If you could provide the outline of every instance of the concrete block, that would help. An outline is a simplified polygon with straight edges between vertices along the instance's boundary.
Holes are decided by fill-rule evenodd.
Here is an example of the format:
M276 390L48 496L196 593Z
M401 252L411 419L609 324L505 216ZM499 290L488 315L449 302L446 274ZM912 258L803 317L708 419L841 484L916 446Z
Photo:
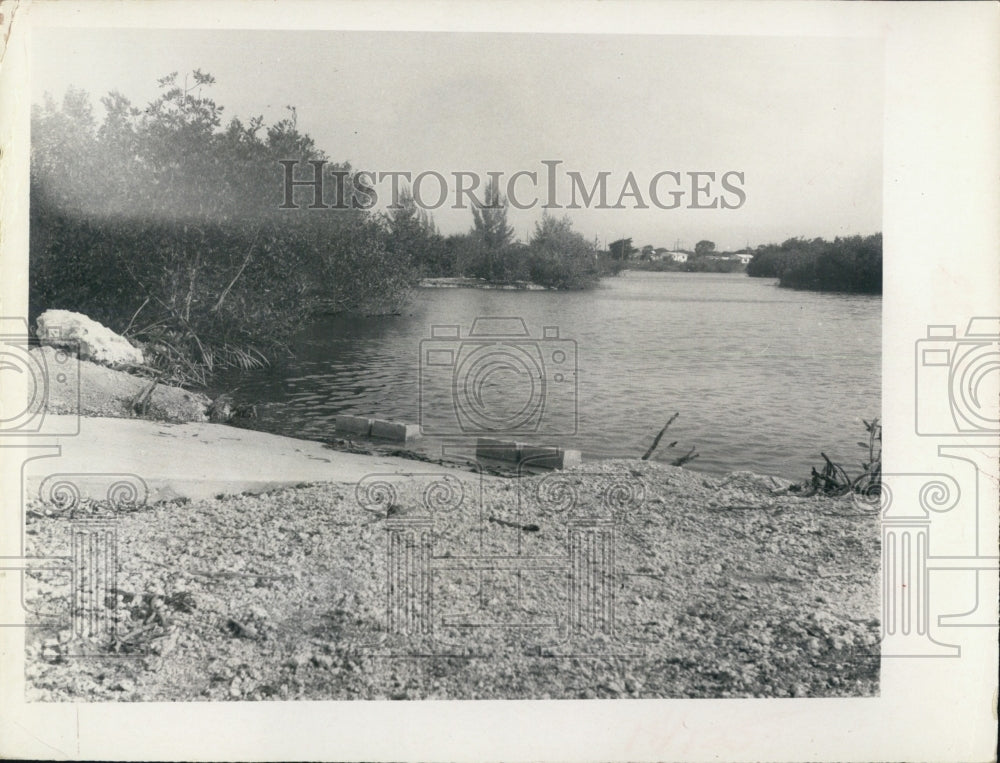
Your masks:
M372 420L368 418L348 415L338 415L335 419L335 426L338 434L351 434L366 437L370 436L372 428Z
M520 462L534 467L554 469L561 469L580 464L583 456L579 450L565 449L553 447L523 445L520 450Z
M514 441L501 440L477 437L476 452L477 458L484 458L511 462L516 464L519 460L519 455L522 444Z
M420 425L389 421L377 419L373 419L371 427L371 437L381 439L404 443L420 437Z

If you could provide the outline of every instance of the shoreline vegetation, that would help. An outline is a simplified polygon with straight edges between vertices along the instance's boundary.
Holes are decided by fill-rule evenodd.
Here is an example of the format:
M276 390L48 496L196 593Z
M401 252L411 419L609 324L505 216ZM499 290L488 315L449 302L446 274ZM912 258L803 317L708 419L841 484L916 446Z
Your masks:
M351 206L324 215L311 214L300 187L296 209L283 208L282 161L315 162L344 179L342 194L356 193L359 171L346 162L332 163L311 137L298 129L296 110L270 125L261 118L223 120L223 107L211 99L212 75L197 70L182 77L173 72L159 80L160 96L142 109L115 91L102 98L104 114L98 119L86 92L70 89L59 104L50 97L32 109L29 322L51 307L88 315L143 348L147 362L165 382L204 386L218 370L258 368L287 355L291 338L314 318L334 312L374 315L396 314L423 277L468 277L506 286L529 282L553 289L586 289L623 268L573 229L569 218L542 217L527 243L516 242L507 219L507 202L494 183L472 207L471 231L445 237L404 186L397 205L381 213Z
M550 290L546 286L528 281L517 281L510 283L498 283L479 278L453 277L433 277L429 278L422 278L417 285L422 288L465 288L511 290L541 291Z
M754 249L754 257L747 266L747 274L752 277L778 277L780 287L808 290L874 294L882 294L882 233L866 236L837 237L832 242L817 238L810 240L799 238L789 239L779 245L771 244Z
M419 284L521 289L586 290L626 269L732 272L745 268L749 276L778 277L782 286L878 293L881 289L881 235L828 241L796 239L739 253L716 253L711 241L702 241L678 263L647 247L637 251L626 238L602 248L573 229L570 218L544 214L526 243L517 241L507 220L507 201L492 180L472 209L470 232L445 236L404 186L397 205L381 213L350 206L335 213L310 214L306 188L298 188L297 210L283 209L282 161L319 162L345 181L337 193L353 196L359 189L359 170L346 162L334 162L299 128L295 109L271 125L260 117L223 119L223 108L210 97L214 77L198 69L181 77L175 72L159 79L160 96L141 109L116 91L102 98L104 115L96 117L88 94L71 88L58 104L50 96L32 109L29 322L49 307L83 313L129 339L144 351L147 363L162 382L205 387L219 370L259 368L287 355L292 337L315 318L332 313L395 315Z

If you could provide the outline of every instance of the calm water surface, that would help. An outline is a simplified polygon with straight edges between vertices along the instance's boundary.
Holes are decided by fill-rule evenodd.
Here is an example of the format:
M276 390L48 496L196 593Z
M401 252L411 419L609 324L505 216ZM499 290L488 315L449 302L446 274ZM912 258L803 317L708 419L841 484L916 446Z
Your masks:
M880 416L881 297L779 290L772 279L751 279L742 274L626 273L589 292L539 292L460 289L418 289L401 316L367 319L332 317L314 324L296 340L296 359L282 366L242 375L236 398L257 402L261 427L293 436L319 438L334 435L334 416L346 413L426 423L439 429L455 421L456 394L471 405L466 412L526 409L525 426L539 429L518 439L578 448L588 457L640 456L672 413L679 412L655 457L667 462L694 445L701 456L688 467L716 473L745 469L801 480L821 461L819 450L855 468L865 453L856 443L866 438L861 420ZM474 319L485 316L522 317L531 337L491 339L492 358L512 361L492 365L475 361L481 349L467 340ZM430 342L432 325L459 325L462 338ZM425 370L421 410L421 350L443 350ZM565 349L570 373L557 378L553 350ZM551 408L534 414L542 383ZM576 401L576 435L564 435L572 407ZM441 448L441 439L424 439L420 449ZM544 327L558 327L559 340L544 337ZM571 370L574 348L577 368L575 397ZM467 390L463 383L478 379L483 385ZM461 448L475 443L471 436L459 442Z

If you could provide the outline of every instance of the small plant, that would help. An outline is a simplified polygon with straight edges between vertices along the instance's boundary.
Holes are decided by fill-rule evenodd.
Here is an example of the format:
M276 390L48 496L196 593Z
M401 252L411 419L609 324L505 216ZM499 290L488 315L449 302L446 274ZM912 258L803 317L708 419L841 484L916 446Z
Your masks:
M821 472L813 468L810 479L806 482L790 488L809 497L818 493L830 496L838 496L850 493L859 493L871 498L877 497L881 488L881 468L882 428L877 417L871 421L863 420L868 436L868 442L859 441L858 445L868 451L868 460L861 464L862 473L852 478L842 466L833 462L824 452L820 454L826 462Z
M882 427L877 417L870 422L863 419L864 424L869 435L867 443L858 441L858 445L868 450L868 460L862 463L863 472L852 484L852 489L856 492L871 494L880 490L881 484Z

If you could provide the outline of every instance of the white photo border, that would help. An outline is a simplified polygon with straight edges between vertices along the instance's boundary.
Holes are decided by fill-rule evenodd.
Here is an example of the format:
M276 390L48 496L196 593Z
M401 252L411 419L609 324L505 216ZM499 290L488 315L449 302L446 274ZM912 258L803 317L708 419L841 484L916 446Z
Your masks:
M885 510L882 541L931 536L924 566L900 568L899 575L913 575L928 627L884 643L880 697L859 699L175 703L24 703L22 632L0 627L0 755L21 757L129 759L714 760L988 760L995 749L997 650L997 435L994 431L918 432L921 405L955 406L954 398L929 399L921 358L929 340L948 343L948 336L927 327L955 326L951 346L976 335L969 321L1000 317L1000 111L1000 12L994 3L684 2L654 3L254 2L18 2L0 5L6 46L0 66L0 212L0 314L27 315L28 67L32 27L131 27L481 31L881 38L885 49L883 380L884 467L893 501ZM45 448L24 448L25 443L0 443L1 530L20 534L20 471L25 459L44 455ZM5 614L17 605L8 598L0 601ZM902 606L890 593L885 606Z

